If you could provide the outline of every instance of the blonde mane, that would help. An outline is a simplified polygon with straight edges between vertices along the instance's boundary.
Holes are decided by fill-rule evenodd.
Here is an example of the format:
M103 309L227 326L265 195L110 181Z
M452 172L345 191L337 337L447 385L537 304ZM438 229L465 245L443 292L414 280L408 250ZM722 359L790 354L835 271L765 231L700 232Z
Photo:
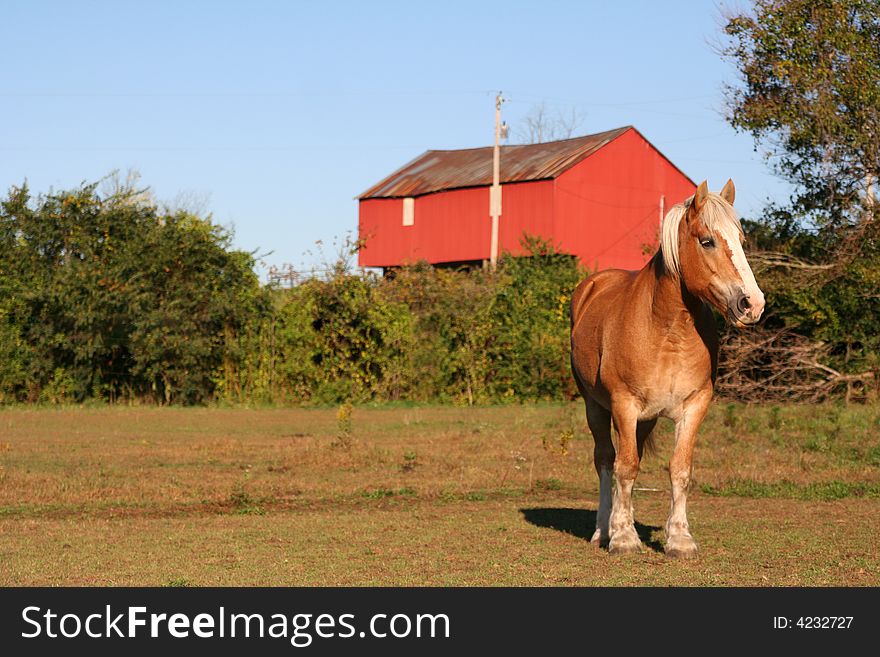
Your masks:
M666 269L676 277L681 277L681 265L679 251L679 226L693 200L692 196L686 200L672 207L666 215L662 223L660 233L660 249ZM743 233L740 221L733 207L717 194L710 191L707 196L706 201L701 212L701 218L710 232L725 226L733 226L739 233Z

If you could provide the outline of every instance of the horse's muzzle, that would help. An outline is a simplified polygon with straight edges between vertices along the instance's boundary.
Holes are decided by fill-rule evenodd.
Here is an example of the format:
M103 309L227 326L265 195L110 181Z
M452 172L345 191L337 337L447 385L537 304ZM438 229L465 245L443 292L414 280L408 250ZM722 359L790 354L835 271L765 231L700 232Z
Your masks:
M764 300L762 294L760 299L753 299L748 295L743 292L739 292L728 304L728 308L732 321L739 327L744 327L756 324L760 319L763 313L764 307Z

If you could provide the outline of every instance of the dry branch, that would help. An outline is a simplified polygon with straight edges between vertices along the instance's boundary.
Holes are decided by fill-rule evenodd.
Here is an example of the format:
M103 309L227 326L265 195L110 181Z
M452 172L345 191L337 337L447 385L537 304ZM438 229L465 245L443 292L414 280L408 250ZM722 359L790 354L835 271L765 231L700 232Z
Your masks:
M720 396L745 402L820 402L843 392L848 400L855 396L865 396L877 379L877 372L844 373L826 365L830 350L830 345L810 340L787 329L778 330L755 329L748 331L727 333L722 340L716 389Z

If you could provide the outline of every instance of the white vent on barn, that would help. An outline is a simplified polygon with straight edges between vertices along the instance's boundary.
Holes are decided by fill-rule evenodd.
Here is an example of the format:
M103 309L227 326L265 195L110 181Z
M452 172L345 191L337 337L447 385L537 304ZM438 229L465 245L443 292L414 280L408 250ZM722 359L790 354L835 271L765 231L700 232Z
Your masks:
M408 197L403 199L403 205L402 226L410 226L414 225L414 198Z

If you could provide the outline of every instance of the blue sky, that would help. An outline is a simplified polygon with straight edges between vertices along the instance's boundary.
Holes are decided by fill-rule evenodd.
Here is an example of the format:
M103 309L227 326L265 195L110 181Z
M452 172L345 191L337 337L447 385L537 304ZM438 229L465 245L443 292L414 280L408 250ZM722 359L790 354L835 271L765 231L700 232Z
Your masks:
M306 267L320 260L313 243L322 240L330 257L332 240L357 229L357 205L353 197L425 149L487 146L493 139L494 92L501 89L510 98L503 115L515 133L533 106L543 101L549 111L576 109L584 118L578 133L587 134L632 123L695 181L707 178L716 190L731 176L738 187L737 207L744 216L757 216L767 197L786 198L789 189L772 174L749 136L736 134L723 120L722 83L734 81L734 70L714 53L711 44L719 38L721 18L715 1L614 2L331 2L128 2L11 1L4 2L4 36L0 43L0 58L4 63L0 93L0 185L5 189L26 179L34 191L64 188L99 179L112 170L137 169L159 199L170 201L182 193L205 203L217 222L234 229L236 246L263 254L262 263Z

